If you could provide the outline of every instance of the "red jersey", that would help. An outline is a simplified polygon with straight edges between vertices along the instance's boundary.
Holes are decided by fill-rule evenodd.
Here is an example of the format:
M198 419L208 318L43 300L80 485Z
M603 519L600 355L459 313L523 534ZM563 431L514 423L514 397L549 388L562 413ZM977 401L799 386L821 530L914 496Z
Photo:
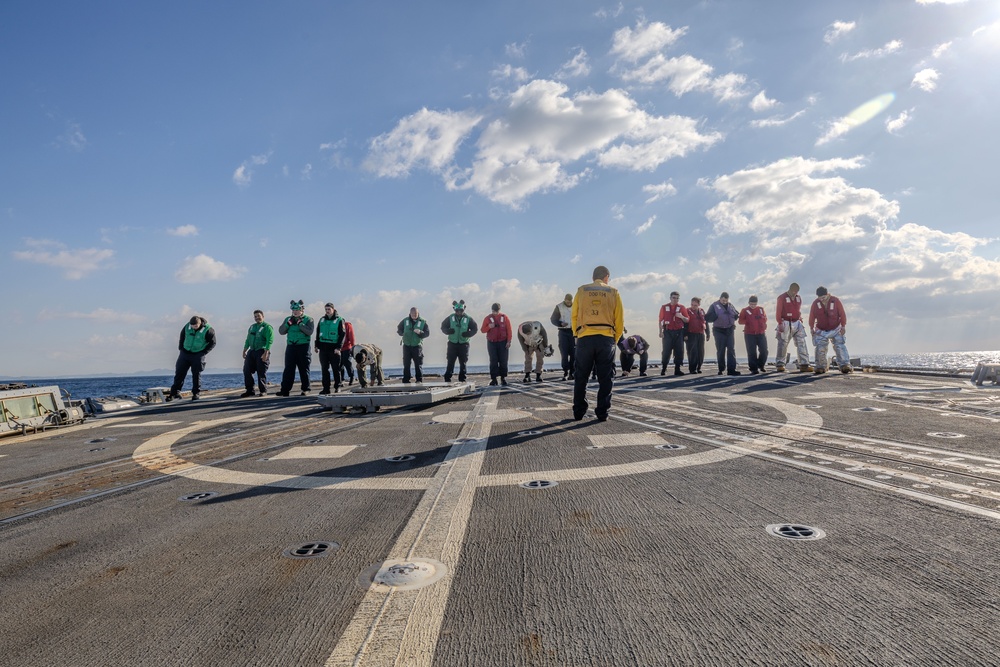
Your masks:
M689 311L683 306L679 304L676 305L667 303L661 306L659 318L660 328L670 330L683 330L685 321L675 316L678 314L685 318L689 318Z
M767 321L767 317L763 308L759 306L747 306L740 311L738 323L745 325L744 333L750 335L762 334L766 333Z
M775 311L775 315L778 321L787 321L792 322L801 320L801 313L802 299L797 293L794 297L790 297L787 292L778 297Z
M845 311L841 302L837 297L830 295L825 307L818 297L812 304L809 317L809 323L810 329L822 331L830 331L841 327L845 327L847 323L847 319Z
M354 331L352 323L345 320L344 322L345 330L345 334L342 349L345 350L351 350L356 344Z
M705 311L702 308L698 307L696 308L688 308L689 316L688 329L689 333L704 334L706 329Z

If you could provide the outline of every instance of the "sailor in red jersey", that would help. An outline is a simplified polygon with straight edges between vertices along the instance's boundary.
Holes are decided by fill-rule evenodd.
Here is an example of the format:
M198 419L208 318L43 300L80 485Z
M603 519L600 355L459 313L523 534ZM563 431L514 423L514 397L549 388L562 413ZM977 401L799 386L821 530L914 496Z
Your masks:
M490 386L498 386L498 378L505 387L507 382L509 351L513 336L513 329L508 316L500 312L500 303L492 303L491 314L485 317L482 324L481 332L487 334L487 344L490 363Z
M710 336L707 328L705 311L700 306L701 301L699 297L693 297L689 309L689 321L687 325L686 346L690 373L702 373L701 369L704 358L705 344Z
M827 372L827 352L829 342L833 343L836 361L842 373L850 373L854 371L851 365L845 339L847 319L843 305L838 298L830 294L825 287L821 286L816 290L817 298L812 304L809 317L809 324L812 335L816 354L815 373L819 374Z
M775 366L777 371L781 372L785 371L785 363L787 348L790 341L794 339L797 351L797 361L799 372L811 372L813 368L809 367L809 354L806 342L806 330L801 318L802 299L798 294L800 286L793 282L787 291L778 297L775 312L775 317L777 321L777 349Z
M679 292L670 292L670 302L661 306L659 317L659 334L662 339L661 375L664 375L673 352L675 368L674 375L682 376L686 374L681 370L684 353L684 328L689 319L689 315L687 309L679 303Z
M766 313L762 307L758 306L758 298L752 294L748 301L748 306L741 310L738 319L738 323L744 325L744 336L747 353L748 362L751 376L764 372L768 354L766 333L767 325L767 318Z

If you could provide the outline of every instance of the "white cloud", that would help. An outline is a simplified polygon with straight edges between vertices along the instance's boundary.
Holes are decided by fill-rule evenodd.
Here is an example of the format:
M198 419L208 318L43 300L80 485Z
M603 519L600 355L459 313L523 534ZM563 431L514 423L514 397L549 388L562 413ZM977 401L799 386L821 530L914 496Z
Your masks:
M574 175L566 170L567 165L591 156L602 166L638 170L649 170L674 157L682 156L695 149L709 146L722 138L718 133L699 134L696 120L676 116L654 117L639 109L634 101L623 91L613 89L602 93L582 92L570 97L566 85L555 81L535 80L515 91L502 115L487 126L477 141L477 152L472 168L451 181L448 186L455 189L472 189L494 201L518 208L525 198L536 192L569 190L590 172L586 169Z
M300 178L303 180L311 180L312 170L313 169L312 164L308 163L300 170Z
M674 196L677 192L676 187L668 181L658 184L650 184L642 187L642 191L646 194L651 195L645 202L647 205L668 196Z
M247 270L243 267L231 267L205 254L200 254L193 257L187 257L175 273L175 277L178 282L191 284L215 281L230 281L241 277Z
M771 109L778 105L778 101L766 97L766 91L763 90L753 98L749 104L750 109L757 113Z
M644 223L633 230L634 235L638 236L647 231L651 228L657 216L654 215L649 218Z
M523 43L512 43L505 45L505 52L507 56L512 58L523 59L526 54L528 44L525 42Z
M678 97L690 92L705 92L711 94L721 101L727 101L744 97L750 93L745 87L746 75L731 73L716 77L712 76L714 68L703 61L686 54L679 57L668 58L662 54L656 54L642 65L630 70L622 71L622 80L650 85L666 81L668 89Z
M759 128L778 127L783 126L793 121L807 112L804 110L800 110L789 116L785 117L773 116L765 119L753 120L750 123L751 127Z
M916 73L911 83L911 87L916 87L926 92L931 92L936 89L938 80L940 76L938 72L932 68L927 68Z
M152 330L142 330L133 332L110 335L93 334L86 341L87 346L100 350L117 349L158 350L167 344L167 338L162 331ZM172 337L176 345L176 336Z
M853 22L836 21L828 27L827 31L824 35L824 42L831 44L855 29L857 23Z
M15 259L56 267L62 270L65 278L72 280L78 280L95 271L109 268L110 261L114 255L114 250L92 248L69 250L62 244L58 242L44 239L25 239L25 244L30 247L37 248L53 247L60 249L55 252L40 249L19 251L12 252Z
M266 154L252 156L243 162L234 172L232 178L233 182L238 186L242 188L246 188L250 185L254 171L251 167L264 165L268 163L270 155Z
M572 59L563 64L556 73L555 78L562 80L570 78L583 77L587 76L591 70L586 51L580 47Z
M689 29L685 27L674 30L664 23L655 22L648 24L639 23L634 31L627 27L620 29L614 33L611 54L631 62L635 62L659 52L663 49L674 45Z
M406 177L414 167L423 167L435 172L444 172L450 168L460 144L478 123L482 120L482 116L471 112L431 111L425 108L399 122L391 132L379 136L372 140L369 154L363 165L366 169L384 177Z
M891 134L896 134L904 128L912 119L912 114L913 109L905 110L894 118L887 119L885 123L887 131Z
M571 264L576 264L580 262L582 258L582 255L578 254L576 254L569 260Z
M632 289L647 288L659 285L672 286L681 282L678 276L670 273L648 272L639 274L630 274L619 277L612 276L611 284L624 289Z
M939 58L943 56L952 46L952 42L949 41L941 44L935 47L932 52L932 56L935 58Z
M901 40L892 40L880 48L861 51L852 55L845 54L840 57L843 62L849 62L861 59L880 58L897 52L902 48L903 44Z
M916 0L917 4L927 5L934 4L963 4L969 0Z
M714 224L713 233L717 238L743 234L751 236L755 248L770 249L793 245L807 246L823 242L847 242L864 236L867 228L884 224L898 215L898 202L885 200L876 190L853 187L840 176L826 176L832 172L861 169L864 165L863 158L838 158L822 161L797 157L739 171L716 179L706 185L727 199L708 211L705 216Z
M88 141L83 133L80 124L73 122L67 122L65 133L57 138L58 144L69 148L74 151L81 152L87 147Z
M150 319L145 316L133 313L120 312L105 308L98 308L89 312L83 312L75 311L67 312L44 309L39 314L39 318L44 320L59 319L73 319L96 320L107 323L114 322L121 322L133 324L145 322Z
M505 64L493 70L490 74L497 79L502 79L511 80L517 83L522 83L530 79L531 77L527 70L521 67L516 67L509 64Z
M624 3L619 2L617 6L611 9L603 8L598 9L594 14L595 17L603 19L612 18L616 18L622 14L624 10Z
M168 228L167 233L171 235L180 237L197 236L199 232L198 228L193 223L172 228Z

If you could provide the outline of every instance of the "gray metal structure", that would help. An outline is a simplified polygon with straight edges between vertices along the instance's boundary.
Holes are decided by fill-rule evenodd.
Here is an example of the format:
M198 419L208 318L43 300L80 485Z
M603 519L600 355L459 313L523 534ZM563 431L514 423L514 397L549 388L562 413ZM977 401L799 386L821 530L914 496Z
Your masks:
M334 394L318 396L317 401L325 409L339 408L343 409L358 408L365 412L377 412L381 407L400 406L424 407L471 393L477 388L474 382L455 383L389 384L381 386L354 387L347 391Z

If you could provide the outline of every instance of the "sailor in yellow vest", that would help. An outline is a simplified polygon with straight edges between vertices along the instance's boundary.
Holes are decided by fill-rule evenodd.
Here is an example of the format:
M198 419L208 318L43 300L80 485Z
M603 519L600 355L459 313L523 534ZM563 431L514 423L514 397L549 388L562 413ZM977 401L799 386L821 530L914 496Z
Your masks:
M167 401L181 397L180 391L189 369L192 376L192 391L191 400L199 399L201 387L200 376L206 365L205 356L216 346L216 339L214 330L204 318L196 315L192 317L187 325L182 329L178 345L180 353L176 362L175 376Z
M596 373L599 385L595 413L599 421L606 421L610 410L614 371L614 352L616 343L623 334L623 307L620 295L616 289L607 285L611 274L605 266L597 266L593 272L593 283L580 286L573 301L572 312L572 328L577 340L575 355L573 418L578 421L584 417L589 406L586 397L587 382L592 373Z

